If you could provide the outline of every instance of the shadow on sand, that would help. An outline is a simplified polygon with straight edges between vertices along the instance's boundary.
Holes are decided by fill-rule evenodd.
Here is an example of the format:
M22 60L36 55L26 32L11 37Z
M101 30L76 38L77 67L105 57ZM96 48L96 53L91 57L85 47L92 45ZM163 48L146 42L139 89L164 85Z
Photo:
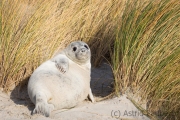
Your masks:
M10 98L15 104L27 106L27 107L31 112L33 110L35 106L34 105L31 101L28 95L27 89L28 79L30 78L28 78L23 81L25 82L20 85L16 86L12 92L11 91Z

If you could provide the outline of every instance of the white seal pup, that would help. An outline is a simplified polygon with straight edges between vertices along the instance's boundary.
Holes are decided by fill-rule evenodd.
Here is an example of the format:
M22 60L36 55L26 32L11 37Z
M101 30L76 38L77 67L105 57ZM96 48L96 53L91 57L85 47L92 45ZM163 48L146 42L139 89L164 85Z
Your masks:
M75 41L77 42L73 42L57 55L53 58L47 61L42 64L34 71L29 80L28 85L28 93L31 100L35 105L35 109L33 110L33 114L36 113L42 114L46 116L50 116L51 111L55 109L71 108L75 106L80 102L89 97L89 99L94 103L94 99L91 91L90 84L90 80L91 64L90 62L91 54L89 46L85 43L81 41Z

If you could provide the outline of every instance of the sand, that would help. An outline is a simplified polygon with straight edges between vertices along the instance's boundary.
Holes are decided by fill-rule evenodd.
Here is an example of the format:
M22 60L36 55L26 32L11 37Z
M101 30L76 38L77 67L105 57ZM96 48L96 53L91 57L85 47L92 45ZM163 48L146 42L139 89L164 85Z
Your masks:
M22 119L47 120L101 120L115 120L119 119L126 120L150 120L150 119L141 113L133 104L127 97L125 94L120 96L121 97L111 97L111 98L100 101L102 98L110 94L113 90L113 75L111 69L111 68L108 64L104 63L102 63L102 65L98 68L92 68L92 73L91 78L92 76L91 85L92 91L96 101L98 102L92 103L88 100L86 100L81 103L75 107L71 109L56 110L52 112L50 117L45 117L41 115L36 114L32 116L32 110L34 109L34 105L30 100L27 93L27 86L25 86L21 89L20 90L17 88L12 91L12 93L7 94L0 91L0 119L3 120L18 120Z

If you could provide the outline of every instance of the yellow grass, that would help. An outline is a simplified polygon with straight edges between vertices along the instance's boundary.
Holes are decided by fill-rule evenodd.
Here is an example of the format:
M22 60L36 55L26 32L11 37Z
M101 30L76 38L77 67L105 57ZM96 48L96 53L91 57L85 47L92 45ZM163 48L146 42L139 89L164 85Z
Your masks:
M180 114L179 112L180 110L180 69L180 36L179 32L180 28L180 1L176 0L168 0L164 1L148 2L145 4L141 4L138 2L133 4L129 2L124 12L122 20L116 39L114 49L114 53L112 56L112 62L115 73L115 82L117 87L115 91L121 91L125 93L130 90L133 93L139 93L142 98L147 101L147 108L148 112L156 114L159 118L164 119L178 119Z

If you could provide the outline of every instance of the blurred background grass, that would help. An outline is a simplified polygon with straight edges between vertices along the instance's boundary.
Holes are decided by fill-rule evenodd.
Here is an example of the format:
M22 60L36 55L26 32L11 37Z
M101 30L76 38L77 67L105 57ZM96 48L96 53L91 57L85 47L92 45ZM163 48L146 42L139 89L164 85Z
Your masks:
M1 12L0 16L1 20L0 24L2 28L0 32L1 36L0 43L0 87L4 89L4 91L10 91L16 86L26 81L33 71L44 61L52 57L54 53L63 48L72 41L82 39L88 43L92 51L92 64L97 67L104 58L110 61L113 70L115 82L114 90L117 94L122 93L127 93L138 94L142 100L146 101L146 113L155 115L157 119L180 119L180 31L180 0L121 0L107 0L103 1L97 0L86 0L82 1L78 0L61 0L57 1L51 0L1 0Z

